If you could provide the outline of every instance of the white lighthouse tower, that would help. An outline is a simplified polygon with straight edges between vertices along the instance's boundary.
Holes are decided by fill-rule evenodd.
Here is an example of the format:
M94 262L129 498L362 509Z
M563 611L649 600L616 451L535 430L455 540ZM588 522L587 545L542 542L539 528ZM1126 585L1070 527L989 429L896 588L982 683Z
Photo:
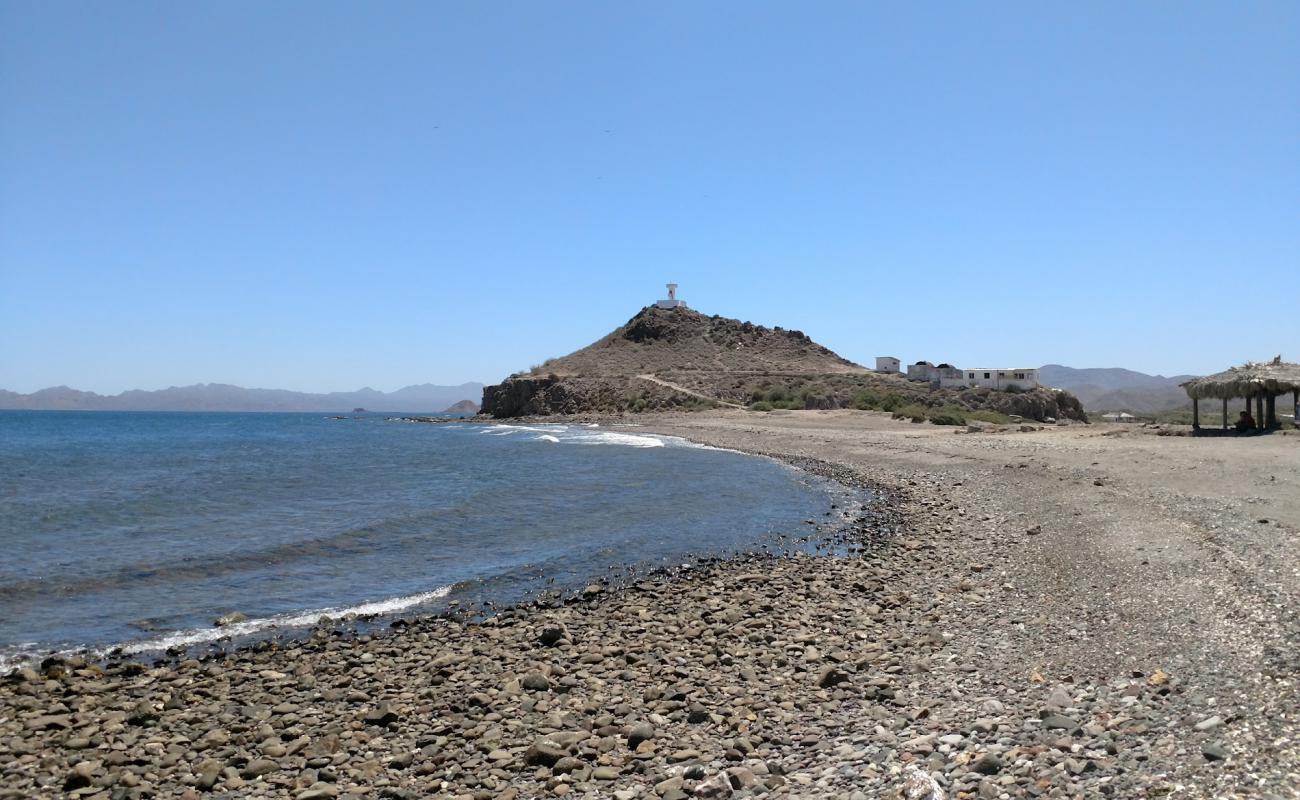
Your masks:
M673 283L667 283L666 286L668 290L668 298L657 301L656 305L660 308L665 309L686 308L687 304L683 301L676 298L676 290L679 284Z

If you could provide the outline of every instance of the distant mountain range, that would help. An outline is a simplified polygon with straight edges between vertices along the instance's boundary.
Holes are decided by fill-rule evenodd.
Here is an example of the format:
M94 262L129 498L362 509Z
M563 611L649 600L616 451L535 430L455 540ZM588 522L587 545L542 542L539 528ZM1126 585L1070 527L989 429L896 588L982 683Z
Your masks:
M1151 413L1189 406L1191 401L1179 384L1197 376L1181 375L1169 377L1146 374L1122 368L1072 368L1059 365L1047 365L1040 368L1040 382L1048 386L1066 390L1075 395L1088 411L1126 411L1134 413Z
M253 389L225 384L199 384L153 391L133 390L116 395L102 395L61 386L26 394L0 390L0 410L226 411L296 411L349 412L356 408L387 412L437 413L454 408L463 413L474 411L483 395L483 384L471 382L457 386L415 385L386 393L366 387L353 392L309 393L271 389ZM1066 390L1075 395L1089 411L1127 411L1135 413L1150 413L1188 406L1191 402L1178 384L1196 376L1182 375L1167 377L1118 368L1092 368L1080 369L1052 364L1040 368L1040 381L1045 385ZM593 347L547 365L565 373L568 359L576 361ZM809 344L819 359L835 359L834 354ZM647 365L637 362L629 372L647 369ZM850 368L845 362L830 364L838 370ZM799 334L785 334L794 345ZM822 371L831 371L827 365L817 364Z
M199 384L153 391L133 390L116 395L102 395L61 386L45 389L29 394L0 390L0 410L107 410L130 411L300 411L347 412L360 408L371 411L436 413L462 401L476 403L482 396L483 384L470 382L456 386L442 386L431 384L413 385L388 393L366 388L351 392L309 393L270 389L252 389L226 384Z

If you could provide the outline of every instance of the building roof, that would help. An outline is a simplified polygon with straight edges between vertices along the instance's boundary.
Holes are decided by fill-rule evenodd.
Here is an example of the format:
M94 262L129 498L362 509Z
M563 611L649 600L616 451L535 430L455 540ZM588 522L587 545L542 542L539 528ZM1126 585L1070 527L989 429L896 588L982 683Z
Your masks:
M1275 395L1292 392L1300 388L1300 364L1283 362L1278 355L1270 362L1251 362L1211 375L1193 379L1181 384L1189 397L1194 399L1217 398L1225 399L1261 395Z

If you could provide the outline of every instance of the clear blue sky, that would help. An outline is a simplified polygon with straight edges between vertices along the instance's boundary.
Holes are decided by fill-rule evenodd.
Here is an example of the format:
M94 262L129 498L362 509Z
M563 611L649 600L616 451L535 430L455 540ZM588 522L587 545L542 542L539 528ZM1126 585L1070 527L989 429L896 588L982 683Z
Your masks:
M1271 3L642 3L0 2L0 387L26 392L57 383L104 392L213 381L314 391L495 379L591 342L661 295L668 279L696 309L800 330L863 363L880 354L980 365L1124 366L1164 374L1213 371L1246 359L1300 353L1300 3Z

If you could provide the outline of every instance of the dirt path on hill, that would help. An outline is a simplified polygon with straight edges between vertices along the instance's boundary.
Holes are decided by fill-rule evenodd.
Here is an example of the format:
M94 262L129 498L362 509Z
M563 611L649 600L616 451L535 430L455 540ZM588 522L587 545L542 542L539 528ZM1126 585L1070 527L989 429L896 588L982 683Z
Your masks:
M636 375L637 379L648 381L684 394L734 409L743 409L743 406L716 398L681 386L664 380L650 374Z

